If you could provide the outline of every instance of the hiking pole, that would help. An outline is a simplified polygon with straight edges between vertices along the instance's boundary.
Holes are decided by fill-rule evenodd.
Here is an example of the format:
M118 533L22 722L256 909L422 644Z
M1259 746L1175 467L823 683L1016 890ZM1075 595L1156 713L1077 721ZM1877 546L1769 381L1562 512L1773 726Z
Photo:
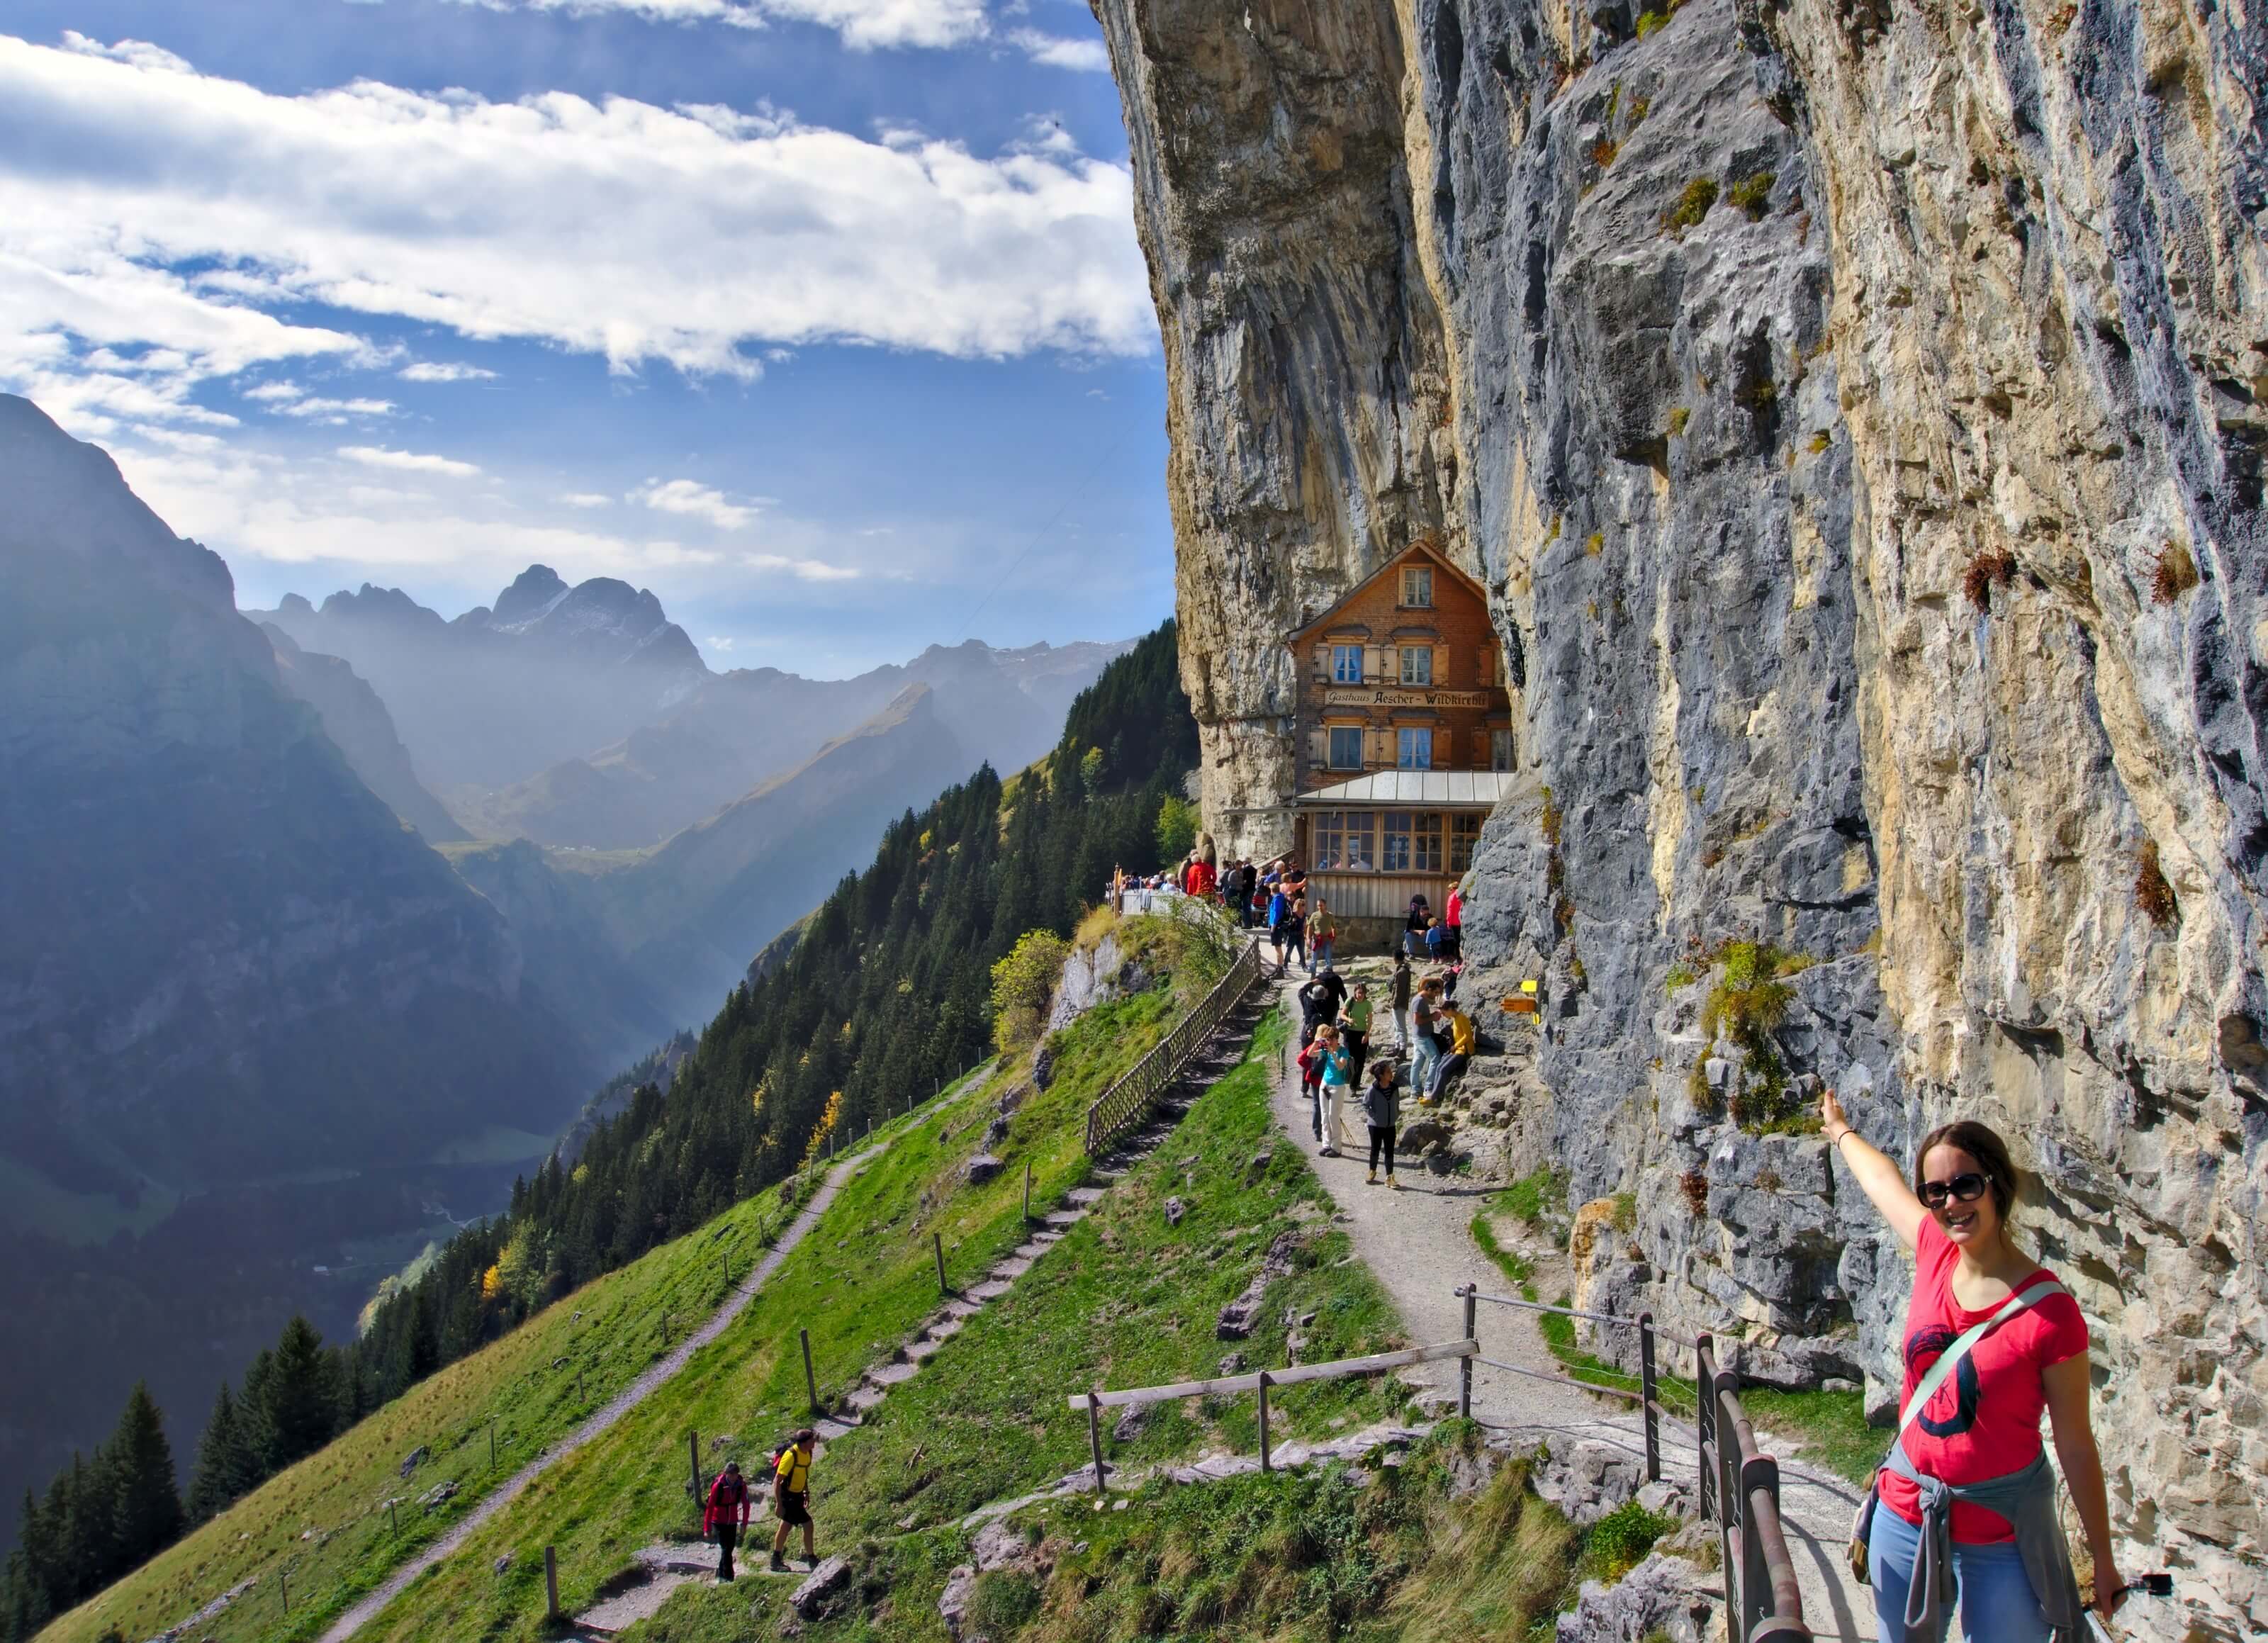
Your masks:
M2113 1599L2129 1593L2140 1593L2150 1596L2170 1597L2173 1592L2173 1580L2170 1573L2161 1571L2144 1573L2130 1580L2111 1594ZM2090 1632L2102 1643L2117 1643L2100 1616L2090 1607L2085 1611Z

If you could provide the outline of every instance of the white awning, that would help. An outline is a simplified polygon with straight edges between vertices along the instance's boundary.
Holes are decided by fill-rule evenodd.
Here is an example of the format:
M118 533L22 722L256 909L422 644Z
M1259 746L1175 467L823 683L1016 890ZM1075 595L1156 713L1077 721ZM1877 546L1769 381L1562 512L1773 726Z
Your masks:
M1340 807L1351 805L1492 808L1510 792L1516 777L1509 771L1423 770L1396 769L1378 771L1295 797L1293 803L1303 807Z

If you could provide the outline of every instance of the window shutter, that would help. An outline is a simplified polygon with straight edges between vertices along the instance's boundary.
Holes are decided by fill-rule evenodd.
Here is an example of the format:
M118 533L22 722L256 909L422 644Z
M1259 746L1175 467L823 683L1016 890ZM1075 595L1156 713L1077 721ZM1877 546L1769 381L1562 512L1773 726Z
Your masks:
M1480 685L1484 688L1493 685L1494 653L1492 646L1484 644L1476 652L1477 679Z
M1314 647L1314 674L1319 679L1328 681L1330 664L1330 651L1328 644L1319 644Z
M1373 645L1366 649L1366 679L1370 682L1385 682L1387 679L1387 652L1383 647Z
M1368 762L1371 765L1390 767L1395 764L1396 756L1394 733L1390 730L1373 730L1369 736L1371 753Z
M1472 767L1476 770L1486 770L1491 767L1491 733L1487 727L1480 727L1474 730Z
M1449 652L1447 647L1437 645L1432 650L1432 677L1435 685L1446 687L1450 683L1449 665Z
M1328 733L1326 730L1319 728L1309 731L1307 738L1308 747L1308 761L1311 765L1319 767L1326 764L1328 749L1327 740Z

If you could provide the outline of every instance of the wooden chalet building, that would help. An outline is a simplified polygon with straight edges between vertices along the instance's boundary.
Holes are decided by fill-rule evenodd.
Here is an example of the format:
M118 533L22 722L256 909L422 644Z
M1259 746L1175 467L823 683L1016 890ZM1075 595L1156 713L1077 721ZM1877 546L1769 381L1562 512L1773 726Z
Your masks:
M1412 893L1422 893L1438 915L1452 883L1469 868L1482 822L1512 783L1515 755L1511 704L1483 589L1427 542L1397 554L1328 610L1288 637L1300 682L1295 727L1298 780L1292 799L1294 851L1310 868L1314 889L1342 920L1402 919Z

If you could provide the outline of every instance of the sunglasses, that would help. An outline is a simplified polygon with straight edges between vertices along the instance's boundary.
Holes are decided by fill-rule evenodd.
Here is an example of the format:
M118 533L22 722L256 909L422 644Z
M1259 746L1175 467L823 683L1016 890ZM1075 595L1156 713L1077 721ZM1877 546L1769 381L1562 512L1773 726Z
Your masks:
M1983 1174L1962 1173L1945 1181L1927 1181L1920 1186L1918 1196L1926 1205L1933 1209L1943 1208L1949 1200L1966 1204L1977 1200L1989 1190L1989 1181Z

